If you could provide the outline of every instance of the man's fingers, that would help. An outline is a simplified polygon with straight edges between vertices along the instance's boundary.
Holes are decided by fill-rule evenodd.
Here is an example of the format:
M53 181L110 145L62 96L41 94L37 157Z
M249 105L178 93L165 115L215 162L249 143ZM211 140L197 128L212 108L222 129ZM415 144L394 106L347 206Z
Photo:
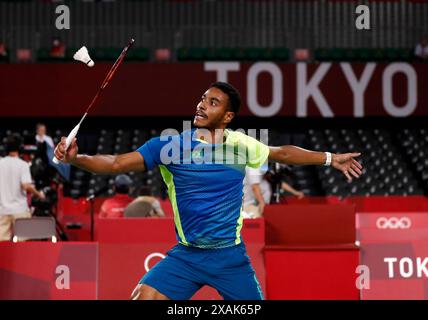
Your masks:
M77 138L73 138L73 140L71 144L72 147L73 145L73 147L77 145Z
M360 175L362 174L362 170L361 172L360 168L358 168L355 164L351 164L351 168Z
M358 167L358 168L362 169L362 165L357 161L358 160L352 159L352 163Z
M356 178L359 178L359 174L358 174L351 168L349 168L349 172Z
M65 152L65 140L64 142L62 138L61 141L57 146L54 151L54 154L57 159L62 160L64 158Z
M350 156L353 158L357 157L361 155L361 153L350 153Z
M61 152L57 149L59 148L57 148L54 153L55 157L60 160L62 160L64 156L64 153Z
M60 142L57 146L58 149L62 152L66 151L65 150L66 142L66 137L61 137L61 141Z
M348 182L351 182L352 180L351 176L349 174L345 169L343 172L346 177L348 180Z

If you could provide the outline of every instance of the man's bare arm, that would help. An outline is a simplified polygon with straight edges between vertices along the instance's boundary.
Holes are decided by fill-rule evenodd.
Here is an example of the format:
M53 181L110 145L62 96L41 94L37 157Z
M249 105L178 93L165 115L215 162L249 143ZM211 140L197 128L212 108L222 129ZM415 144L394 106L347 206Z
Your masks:
M271 161L293 165L323 165L326 160L326 156L324 152L319 152L307 150L302 148L290 145L284 145L286 146L273 147L269 147L270 151L269 156L269 160Z
M116 174L134 171L145 171L144 158L139 152L132 152L119 155L97 155L91 156L78 154L77 140L75 138L67 150L65 150L65 137L63 137L55 149L54 153L56 158L66 163L69 163L84 170L99 174Z
M145 169L143 156L138 152L132 152L119 155L96 155L92 156L86 155L77 155L75 159L69 163L84 170L99 174L117 174L124 173L132 171L144 171Z
M269 147L270 151L269 156L270 161L294 165L323 165L326 161L326 153L308 150L298 147L290 145L284 145L286 146L274 147ZM362 173L362 166L357 160L353 159L361 155L358 153L346 153L344 154L332 154L331 166L342 172L347 177L348 181L352 181L351 175L357 179Z
M258 203L260 210L260 214L263 214L264 208L266 204L262 195L260 187L260 184L256 183L251 185L253 193Z
M21 186L22 189L27 192L32 194L41 199L44 199L45 197L44 193L39 191L30 183L22 183Z

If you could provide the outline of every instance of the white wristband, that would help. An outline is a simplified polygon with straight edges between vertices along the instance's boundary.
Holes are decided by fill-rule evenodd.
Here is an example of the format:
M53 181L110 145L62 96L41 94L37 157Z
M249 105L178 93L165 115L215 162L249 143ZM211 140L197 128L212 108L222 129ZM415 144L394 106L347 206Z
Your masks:
M332 158L332 154L329 152L325 152L326 156L326 162L325 160L324 166L330 166L331 164Z

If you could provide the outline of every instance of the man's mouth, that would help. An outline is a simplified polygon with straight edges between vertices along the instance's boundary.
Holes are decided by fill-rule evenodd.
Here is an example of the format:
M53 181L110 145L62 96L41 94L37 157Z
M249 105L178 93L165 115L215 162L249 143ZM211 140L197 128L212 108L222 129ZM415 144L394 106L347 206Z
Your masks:
M203 119L207 119L206 113L205 115L203 112L197 111L195 115L195 118L199 120Z

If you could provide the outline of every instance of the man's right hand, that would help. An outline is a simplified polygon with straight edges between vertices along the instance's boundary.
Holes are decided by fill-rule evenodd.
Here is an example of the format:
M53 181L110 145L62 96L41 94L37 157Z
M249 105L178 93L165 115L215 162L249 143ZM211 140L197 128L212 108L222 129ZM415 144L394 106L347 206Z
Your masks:
M260 217L261 215L262 217L265 207L265 202L263 201L264 202L260 202L258 206L259 210Z
M304 198L305 195L304 194L302 191L298 191L296 194L296 196L299 200L300 199Z
M46 199L46 197L43 191L39 191L37 197L38 195L39 199L44 200Z
M77 140L75 137L67 150L65 150L66 142L66 137L62 137L60 142L56 147L54 153L55 157L59 160L65 163L72 163L75 159L77 157L78 151Z

